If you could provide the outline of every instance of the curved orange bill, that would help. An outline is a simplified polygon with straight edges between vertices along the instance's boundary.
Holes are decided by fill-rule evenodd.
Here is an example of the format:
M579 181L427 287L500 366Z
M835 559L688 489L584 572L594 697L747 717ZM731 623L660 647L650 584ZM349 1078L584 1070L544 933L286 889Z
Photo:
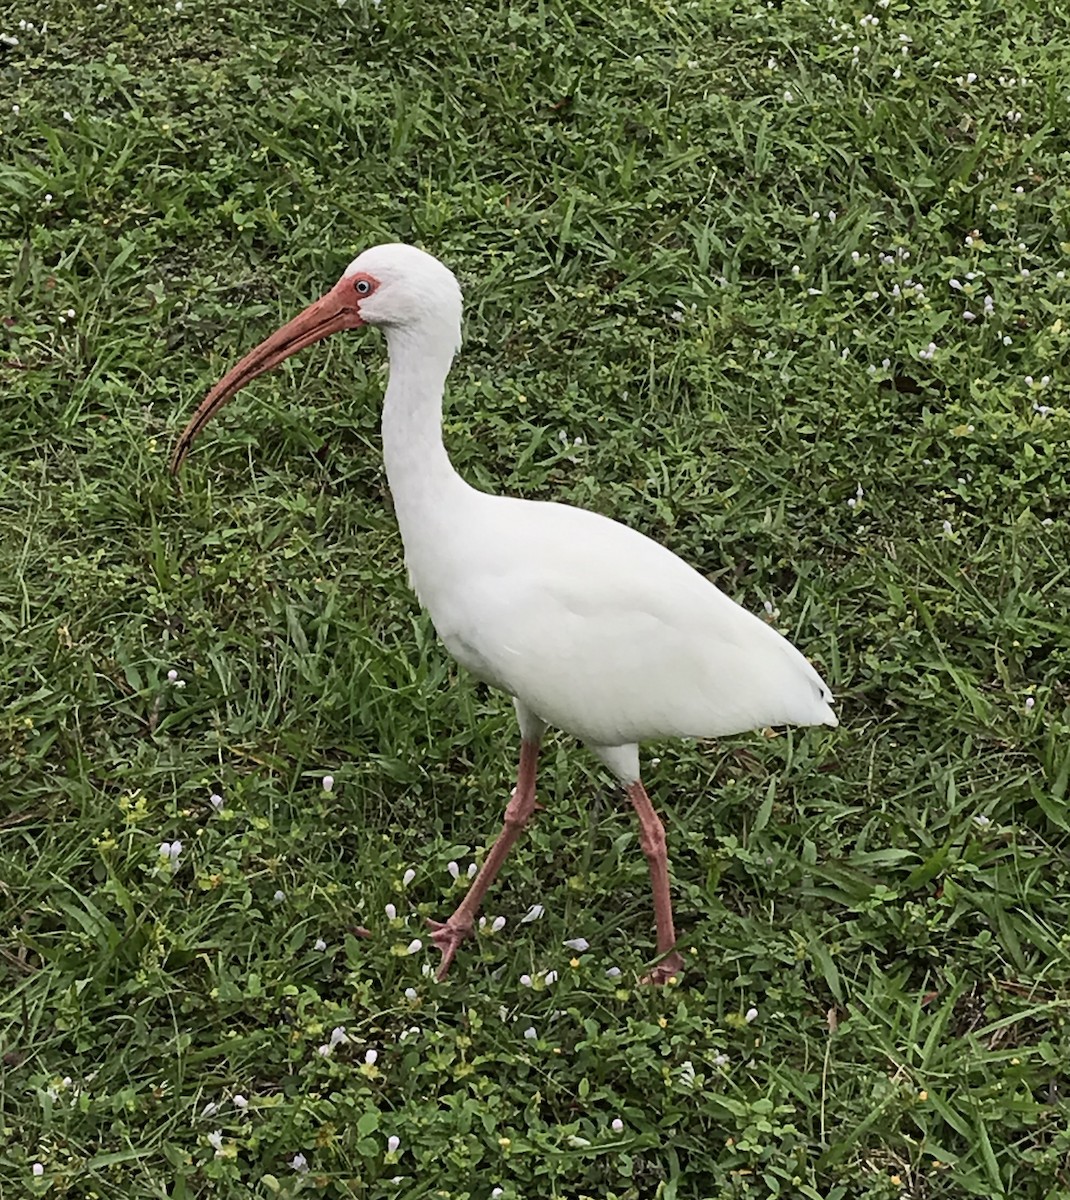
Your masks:
M296 352L341 330L356 328L364 324L359 314L357 300L350 280L342 278L332 289L251 351L210 390L193 415L177 441L169 467L173 474L179 471L196 438L212 417L240 390L258 376L272 369Z

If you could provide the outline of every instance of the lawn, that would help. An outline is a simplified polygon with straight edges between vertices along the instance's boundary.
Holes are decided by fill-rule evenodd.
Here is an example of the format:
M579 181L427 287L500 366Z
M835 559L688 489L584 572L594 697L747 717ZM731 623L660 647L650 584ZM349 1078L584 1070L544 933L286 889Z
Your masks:
M823 0L423 4L410 0L2 2L0 26L0 1196L116 1200L319 1196L368 1200L724 1200L1070 1196L1070 97L1070 19L1064 4ZM590 506L661 540L798 643L835 688L842 727L643 747L646 784L666 823L685 972L675 987L638 986L655 944L646 868L627 802L585 750L555 733L543 754L539 814L488 898L487 925L439 985L423 919L448 915L500 825L520 743L509 701L454 668L408 589L378 445L384 346L367 330L312 347L240 395L202 437L178 484L166 472L172 443L202 394L240 355L331 285L361 248L392 239L418 242L455 269L467 293L466 345L450 379L445 437L458 470L481 488Z

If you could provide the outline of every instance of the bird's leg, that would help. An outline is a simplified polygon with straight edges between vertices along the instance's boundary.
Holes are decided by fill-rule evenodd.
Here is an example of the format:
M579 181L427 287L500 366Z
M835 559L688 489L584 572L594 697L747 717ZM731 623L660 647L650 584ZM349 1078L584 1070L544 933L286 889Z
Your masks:
M675 949L676 938L673 920L669 884L667 850L664 828L651 803L641 781L636 780L627 787L628 795L637 813L640 826L640 842L649 867L653 896L657 933L657 953L662 959L641 982L657 984L664 983L681 971L684 965L683 959Z
M509 851L528 822L535 808L535 778L539 744L525 739L521 745L520 761L516 788L506 808L503 828L462 902L445 923L428 921L434 943L443 953L437 976L438 981L444 979L460 944L472 931L480 905Z

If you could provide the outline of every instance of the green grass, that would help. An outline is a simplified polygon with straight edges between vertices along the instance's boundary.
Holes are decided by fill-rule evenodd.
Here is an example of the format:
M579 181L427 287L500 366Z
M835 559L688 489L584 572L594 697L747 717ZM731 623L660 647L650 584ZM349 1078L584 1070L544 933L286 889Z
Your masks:
M1070 472L1070 159L1066 7L1053 1L874 6L838 0L516 5L264 0L248 5L39 2L0 8L0 125L0 1055L0 1195L141 1198L294 1196L507 1199L1066 1197L1070 1192ZM509 703L455 671L408 591L377 444L383 353L376 334L332 339L243 394L200 442L179 488L166 474L167 453L193 405L230 363L329 285L365 245L416 240L455 268L467 292L466 350L452 374L446 438L459 470L481 487L586 504L659 538L789 634L826 674L840 699L842 728L645 749L647 784L666 822L687 975L675 989L634 986L654 946L645 865L626 805L582 749L554 736L544 755L540 815L493 890L486 912L509 923L472 944L443 986L420 973L430 953L404 953L426 916L444 917L499 824L519 745ZM161 865L160 842L184 842L177 870ZM526 988L519 978L553 970L557 983ZM338 1025L350 1043L317 1053ZM564 940L590 941L574 967Z

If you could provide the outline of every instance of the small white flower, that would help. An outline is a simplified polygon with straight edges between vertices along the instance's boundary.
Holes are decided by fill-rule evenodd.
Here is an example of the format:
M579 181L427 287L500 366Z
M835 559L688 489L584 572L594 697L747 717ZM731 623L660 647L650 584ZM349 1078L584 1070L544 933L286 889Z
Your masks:
M797 265L793 265L790 270L791 276L797 278L800 273L800 267Z
M249 1103L247 1099L241 1094L237 1094L232 1097L232 1102L236 1108L243 1112L244 1112L248 1109Z
M856 250L851 253L851 257L852 261L856 263L860 261L861 254Z
M857 499L854 497L849 497L846 502L848 507L852 508L856 507L857 503Z
M783 98L786 103L792 103L794 98L793 93L789 90L785 90L783 94Z
M183 844L181 840L175 840L170 846L169 853L172 863L177 863L183 849Z
M327 942L321 937L316 939L314 945L314 949L318 952L324 952L327 948Z
M973 322L976 318L976 314L969 310L964 310L963 315L964 321L969 322Z
M318 1047L318 1054L323 1057L330 1056L331 1048L329 1044L323 1044Z
M322 779L321 784L323 791L328 793L332 791L335 783L334 777L330 775L325 775Z
M614 966L612 966L607 969L605 973L608 978L614 979L620 977L621 973L621 968Z
M308 1166L306 1157L302 1154L298 1152L291 1161L290 1165L292 1170L300 1174L304 1174L308 1172Z
M411 986L405 989L404 994L405 998L411 1002L418 1000L418 994L416 989Z
M467 869L467 877L470 879L474 878L477 873L478 868L476 863L472 862Z
M20 111L20 107L17 103L12 105L11 112L12 110L13 115L19 115Z
M162 842L159 846L159 856L162 858L169 858L171 853L171 842Z
M822 289L811 287L807 289L808 295L813 296L817 296L822 294Z
M51 203L53 199L53 195L50 193L45 193L44 199L46 203Z
M274 892L273 898L274 902L278 903L282 903L285 899L285 893L280 888Z
M32 1167L32 1174L36 1177L41 1177L44 1173L44 1166L39 1162L35 1162Z
M175 4L174 7L176 12L181 12L183 8L183 0L175 0Z
M613 1132L618 1134L623 1132L624 1126L623 1120L617 1116L611 1123L611 1128Z
M406 949L406 955L412 955L418 953L422 948L423 944L420 939L413 939Z
M1012 344L1012 338L1008 335L1004 334L1001 339L1003 345L1008 346Z
M387 1151L389 1154L393 1154L397 1153L400 1147L400 1138L395 1135L391 1135L387 1140Z
M207 1139L209 1143L215 1150L217 1157L222 1153L222 1142L223 1138L222 1131L217 1130L208 1134Z
M333 1028L329 1041L329 1045L331 1050L335 1049L338 1045L348 1044L349 1039L344 1026L338 1026Z
M217 793L210 794L209 802L215 811L221 811L224 806L224 801L222 796Z
M589 948L589 942L582 937L567 940L562 944L566 947L580 953L587 951Z
M759 1015L757 1007L750 1007L744 1015L744 1020L748 1023L752 1023Z
M545 912L544 906L540 904L534 904L520 921L520 923L530 923L541 918Z
M414 869L410 868L404 872L402 882L405 887L409 886L416 878L416 873Z
M715 1066L722 1067L726 1066L730 1062L728 1054L720 1053L714 1057L713 1062Z
M943 532L948 535L951 535L953 531L953 528L950 520L945 519L942 524Z
M1028 710L1032 710L1036 704L1034 696L1028 696L1025 700L1025 708Z
M378 1057L378 1051L374 1049L368 1049L365 1054L364 1061L366 1065L373 1066L376 1064Z
M174 669L170 669L167 673L167 678L169 682L175 682L178 678L178 671Z
M68 122L72 122L74 118L70 111L64 110L62 114L63 119Z
M219 1110L219 1104L215 1102L208 1102L204 1107L201 1115L204 1117L210 1117L215 1115Z
M988 828L992 823L991 818L984 814L979 814L973 817L974 822L979 828L984 829Z
M460 869L458 863L455 861L450 861L447 865L448 872L453 879L458 880L460 873Z
M397 916L397 911L395 905L392 903L388 903L384 910L385 914L389 920L394 921Z
M834 223L836 221L837 215L835 211L830 209L827 214L827 217L830 223Z
M1024 382L1027 387L1032 387L1034 382L1033 376L1027 374L1024 378Z
M521 986L530 988L532 985L532 979L530 975L525 973L520 976L519 981Z
M1030 271L1026 268L1022 268L1020 272L1020 277L1024 280L1030 278Z
M533 1027L529 1027L523 1031L524 1039L533 1040L537 1038L537 1030Z
M504 1188L497 1186L491 1190L490 1195L491 1200L499 1200L500 1197L504 1196Z
M557 982L559 976L557 970L552 970L545 973L544 981L547 986L551 985Z
M506 918L503 916L498 916L493 919L490 926L492 932L495 933L499 932L506 926Z

